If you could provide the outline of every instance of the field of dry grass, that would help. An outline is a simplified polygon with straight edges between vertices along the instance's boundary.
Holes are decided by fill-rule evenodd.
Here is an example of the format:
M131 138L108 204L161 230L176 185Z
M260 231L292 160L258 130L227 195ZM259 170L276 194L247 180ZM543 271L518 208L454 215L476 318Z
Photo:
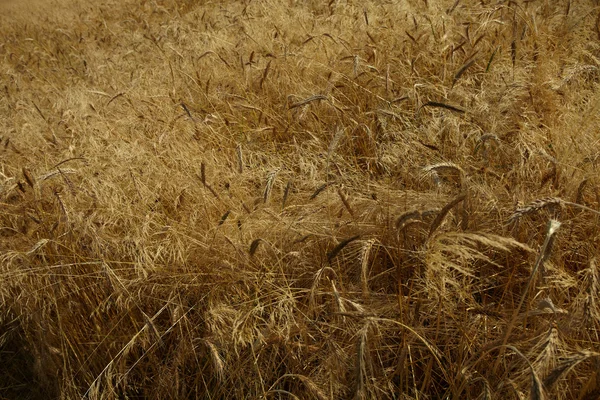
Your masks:
M600 176L600 8L596 0L567 0L245 1L139 0L68 3L63 0L37 13L5 3L0 28L0 398L179 399L597 399L600 395Z

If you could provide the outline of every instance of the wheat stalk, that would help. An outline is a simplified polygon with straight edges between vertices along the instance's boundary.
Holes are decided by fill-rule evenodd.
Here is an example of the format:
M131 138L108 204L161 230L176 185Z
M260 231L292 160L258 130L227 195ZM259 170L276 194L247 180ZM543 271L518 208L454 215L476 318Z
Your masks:
M242 146L243 145L239 144L238 145L236 148L236 152L238 164L238 171L241 175L243 173L244 169L243 150Z
M273 185L278 173L279 173L280 169L275 169L277 170L272 171L268 174L263 195L263 203L267 203L270 197Z
M361 280L363 296L366 297L369 297L368 274L369 258L371 250L376 241L375 239L371 239L364 241L363 245L362 245L359 258L361 263Z
M429 238L441 224L443 220L450 210L458 204L466 199L466 193L462 193L447 204L442 209L431 224L429 234Z
M543 268L543 265L550 255L556 232L561 226L560 222L554 220L550 220L547 226L546 237L526 285L521 296L521 298L517 306L513 312L513 316L507 325L506 330L503 336L502 346L506 345L507 341L511 334L515 324L519 316L522 307L528 297L529 291L537 275L538 269Z
M545 387L549 390L555 385L558 380L559 380L576 366L581 363L591 358L600 357L600 353L595 352L586 350L582 350L567 357L562 360L561 363L546 376L543 381Z
M289 109L291 109L303 106L312 102L320 100L327 100L327 96L319 94L320 95L314 95L307 98L298 102L294 103L289 106Z
M431 176L438 187L441 183L440 174L443 171L454 171L458 175L459 179L459 184L462 186L464 180L465 172L461 167L456 164L449 162L444 162L427 166L422 169L426 174Z
M522 217L539 211L547 208L559 206L560 207L566 206L570 206L584 210L589 211L595 214L600 215L600 211L595 210L589 207L577 203L566 201L557 197L549 197L536 200L523 207L518 208L511 216L508 221L510 222L514 222L518 220Z

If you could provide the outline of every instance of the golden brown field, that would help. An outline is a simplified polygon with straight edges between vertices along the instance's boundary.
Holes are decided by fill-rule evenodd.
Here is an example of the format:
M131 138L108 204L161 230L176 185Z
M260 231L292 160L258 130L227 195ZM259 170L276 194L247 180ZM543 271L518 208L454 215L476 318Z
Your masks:
M598 399L600 395L600 128L600 6L597 0L535 0L243 1L142 0L62 1L44 7L2 2L0 21L0 398L11 399L540 399Z

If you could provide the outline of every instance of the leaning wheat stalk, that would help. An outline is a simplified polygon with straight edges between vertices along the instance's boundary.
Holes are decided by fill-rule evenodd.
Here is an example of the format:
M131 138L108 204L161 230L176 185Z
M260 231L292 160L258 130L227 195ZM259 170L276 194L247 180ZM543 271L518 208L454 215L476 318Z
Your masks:
M506 346L509 338L518 318L520 311L528 297L528 293L536 277L538 270L543 269L544 268L544 264L548 259L550 255L554 241L556 233L562 224L558 221L554 220L549 220L547 228L546 237L539 254L523 292L519 303L513 312L513 316L508 323L503 337L502 346ZM496 366L497 367L501 357L499 357Z
M517 208L517 210L513 213L509 219L509 223L510 222L516 221L524 215L531 214L543 209L555 206L570 206L578 208L592 212L600 216L600 211L595 210L591 208L577 203L566 201L557 197L549 197L547 198L539 199L534 201L523 207Z

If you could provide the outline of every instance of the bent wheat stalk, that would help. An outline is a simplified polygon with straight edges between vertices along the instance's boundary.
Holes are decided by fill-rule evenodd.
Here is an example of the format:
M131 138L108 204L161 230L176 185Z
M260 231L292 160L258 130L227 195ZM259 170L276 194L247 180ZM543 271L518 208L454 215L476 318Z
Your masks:
M554 206L570 206L582 209L600 215L600 211L595 210L589 207L577 203L566 201L560 198L556 197L549 197L547 198L539 199L532 202L526 206L518 208L511 216L508 221L509 223L517 220L525 215L534 213L540 210Z
M537 273L538 269L543 268L543 265L547 260L551 252L556 232L560 228L561 224L559 221L551 220L548 223L546 237L526 285L519 303L515 309L513 315L506 328L502 342L502 347L506 346L511 333L517 320L522 307L528 297L528 293ZM501 357L497 358L499 363Z

